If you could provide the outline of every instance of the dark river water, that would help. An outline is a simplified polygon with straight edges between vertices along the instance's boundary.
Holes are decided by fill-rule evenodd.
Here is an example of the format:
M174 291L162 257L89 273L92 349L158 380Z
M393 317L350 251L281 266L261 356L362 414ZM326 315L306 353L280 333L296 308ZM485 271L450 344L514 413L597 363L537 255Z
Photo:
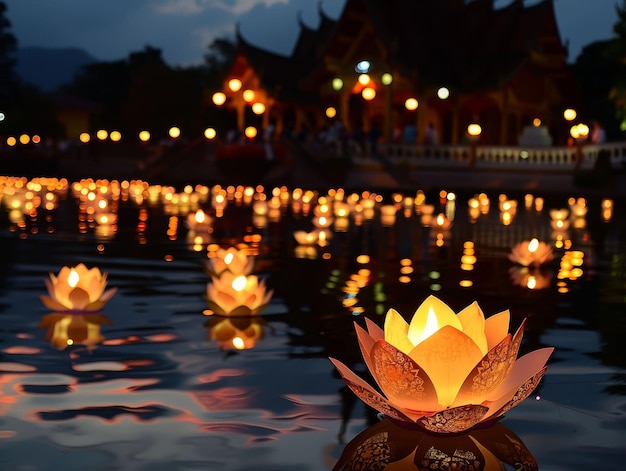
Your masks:
M490 205L474 216L467 205L473 194L383 194L371 209L364 208L375 194L308 193L293 189L208 187L148 190L147 184L97 186L90 201L89 187L48 181L19 182L1 179L0 256L0 470L153 470L332 470L343 453L346 469L381 469L380 459L405 463L396 469L498 469L493 463L504 462L505 469L578 470L625 470L626 416L626 244L625 201L613 201L612 209L604 209L601 197L575 202L576 195L487 195ZM368 317L381 326L387 309L394 308L408 318L431 293L458 311L476 300L487 316L509 309L513 331L526 319L522 353L547 346L555 346L546 375L535 392L496 424L459 437L439 437L400 428L379 418L347 389L328 358L336 357L360 372L363 365L353 325ZM210 315L207 293L209 258L229 247L240 247L255 261L252 272L266 287L270 303L251 317ZM99 313L52 312L41 302L50 274L81 263L108 273L107 286L118 290ZM346 219L334 218L322 240L309 245L298 244L294 233L314 231L321 196L334 208L338 201L356 201ZM537 269L526 269L509 258L515 244L535 238L549 245L554 256ZM494 457L483 467L451 468L450 463L470 460L467 450ZM109 228L95 222L100 199L118 222ZM277 205L265 216L254 214L252 200L273 199ZM201 208L212 218L207 226L192 228L187 218ZM553 209L568 209L563 228L557 228L550 215ZM446 214L442 228L424 214ZM424 460L449 464L431 468L417 467ZM500 208L508 202L518 207L508 213ZM383 213L395 204L393 218Z

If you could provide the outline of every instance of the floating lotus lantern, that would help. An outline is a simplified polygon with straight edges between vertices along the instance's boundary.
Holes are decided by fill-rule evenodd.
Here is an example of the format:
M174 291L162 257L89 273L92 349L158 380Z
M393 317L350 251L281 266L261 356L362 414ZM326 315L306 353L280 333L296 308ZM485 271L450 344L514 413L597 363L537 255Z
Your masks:
M211 216L201 209L199 209L194 212L189 213L187 216L186 223L189 230L195 232L212 232L213 219Z
M476 301L457 314L446 304L435 296L429 296L415 312L409 325L395 309L389 309L382 329L366 318L367 331L355 324L359 345L366 364L381 390L382 395L335 358L331 360L350 389L367 404L394 420L419 426L431 432L448 433L463 432L482 422L498 418L531 394L545 373L547 361L554 348L545 348L534 351L516 360L523 334L524 321L514 335L508 334L510 315L508 309L486 319Z
M113 324L108 317L98 313L84 314L70 314L66 312L56 312L45 315L38 324L40 328L46 329L45 338L55 347L62 350L68 346L81 344L90 347L102 342L104 338L101 333L101 326Z
M105 291L108 273L103 273L96 267L89 269L81 263L74 267L64 266L57 275L50 273L50 280L45 280L49 296L41 296L40 298L47 307L55 311L94 312L102 310L107 301L116 293L117 287Z
M247 316L259 314L268 304L273 294L273 290L267 290L264 279L259 281L258 276L252 275L238 275L234 274L229 271L224 271L220 277L213 277L211 282L207 283L207 296L209 307L216 314L228 316Z
M549 245L535 238L530 240L520 242L514 246L508 256L509 260L517 264L524 266L532 266L536 267L552 261L553 257L553 250Z
M224 272L228 271L235 275L247 275L252 272L254 265L254 258L249 256L246 250L233 247L226 249L220 247L207 261L207 270L212 277L221 277Z

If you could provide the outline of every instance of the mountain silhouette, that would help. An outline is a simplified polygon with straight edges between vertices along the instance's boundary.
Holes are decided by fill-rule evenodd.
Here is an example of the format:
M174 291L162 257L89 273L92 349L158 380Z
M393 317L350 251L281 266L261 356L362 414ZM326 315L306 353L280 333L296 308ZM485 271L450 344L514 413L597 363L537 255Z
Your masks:
M15 72L22 80L36 86L41 92L51 92L56 90L62 85L71 81L82 66L97 61L96 59L80 48L62 48L26 47L18 49L16 56L16 62Z

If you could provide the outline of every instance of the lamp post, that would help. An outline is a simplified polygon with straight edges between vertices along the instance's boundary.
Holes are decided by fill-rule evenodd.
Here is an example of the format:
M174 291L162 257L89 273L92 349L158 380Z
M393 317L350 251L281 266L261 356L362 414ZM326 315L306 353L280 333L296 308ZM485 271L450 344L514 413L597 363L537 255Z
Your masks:
M570 135L574 140L576 147L576 157L575 170L578 170L580 168L582 161L582 148L585 142L587 141L589 133L589 127L583 123L578 124L574 125L570 128Z
M477 145L479 141L482 130L481 126L476 123L470 123L467 128L467 134L470 144L470 166L474 166L476 162L477 158Z

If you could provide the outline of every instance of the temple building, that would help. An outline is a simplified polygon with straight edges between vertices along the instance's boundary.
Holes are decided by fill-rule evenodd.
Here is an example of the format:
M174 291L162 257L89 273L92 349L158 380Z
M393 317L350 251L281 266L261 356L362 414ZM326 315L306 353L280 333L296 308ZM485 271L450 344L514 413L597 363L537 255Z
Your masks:
M552 0L542 0L526 7L523 0L513 0L505 7L495 8L493 0L411 0L347 0L338 19L329 18L320 6L318 28L312 28L300 21L299 36L290 56L279 55L252 45L238 32L238 52L223 91L227 98L223 105L237 111L237 126L242 130L249 125L267 127L271 120L279 132L286 129L318 128L339 120L348 131L368 131L376 126L385 140L397 139L406 126L415 126L417 143L424 143L429 125L436 130L437 143L454 145L465 142L468 125L474 123L481 125L480 143L492 145L516 145L524 128L534 123L547 128L555 143L565 143L570 125L564 117L564 109L577 108L577 88L572 80L567 62L567 49L561 41Z

